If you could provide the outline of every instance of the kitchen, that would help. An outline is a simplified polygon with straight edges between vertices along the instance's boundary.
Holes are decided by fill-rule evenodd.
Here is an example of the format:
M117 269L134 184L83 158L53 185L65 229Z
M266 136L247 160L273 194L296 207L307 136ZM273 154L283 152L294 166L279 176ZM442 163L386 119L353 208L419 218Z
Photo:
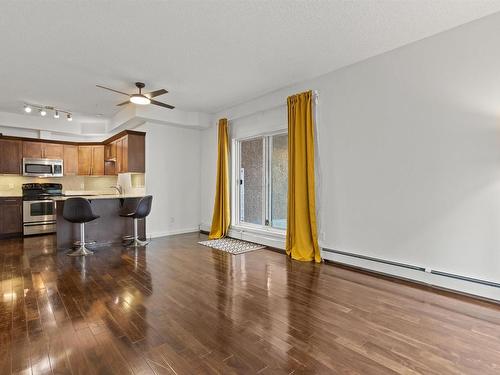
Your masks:
M81 196L90 198L94 207L110 200L116 200L115 206L119 207L125 198L142 197L145 193L144 181L145 165L145 132L125 130L101 142L73 142L6 136L0 135L0 238L9 238L57 232L57 205L62 206L66 197ZM104 243L117 242L122 234L130 234L133 230L131 221L123 219L119 229L112 238L106 238L106 234L99 231L101 235L87 231L88 236L97 238ZM58 249L68 245L67 241L58 243ZM92 226L96 229L103 228L102 223ZM144 233L144 224L140 225L140 234ZM78 237L77 225L75 231L70 235ZM61 218L59 226L63 225Z

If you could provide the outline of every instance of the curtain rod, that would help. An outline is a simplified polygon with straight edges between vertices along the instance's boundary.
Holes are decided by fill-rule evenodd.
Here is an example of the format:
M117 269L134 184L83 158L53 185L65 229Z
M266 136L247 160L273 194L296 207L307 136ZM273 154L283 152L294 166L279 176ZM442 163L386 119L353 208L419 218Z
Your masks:
M285 107L287 106L286 99L285 101L281 103L276 105L272 105L264 109L234 117L227 117L228 121L231 121L236 120L255 115L264 113L265 112L279 108ZM318 90L311 90L311 91L315 100L316 105L317 104L319 100L319 94Z

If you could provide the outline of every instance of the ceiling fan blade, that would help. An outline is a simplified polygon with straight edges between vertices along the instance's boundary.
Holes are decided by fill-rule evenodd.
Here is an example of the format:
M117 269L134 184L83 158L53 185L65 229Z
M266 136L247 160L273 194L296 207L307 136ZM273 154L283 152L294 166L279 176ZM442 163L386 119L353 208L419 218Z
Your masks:
M174 109L175 107L168 104L167 104L153 100L151 100L151 104L157 105L160 106L171 109Z
M128 96L130 96L129 94L113 89L105 87L100 85L96 85L96 87L97 87L108 90L114 92Z
M150 98L154 98L154 97L162 95L168 93L168 91L164 89L159 89L161 90L156 90L149 93L145 94L144 95Z
M127 101L117 104L117 106L122 106L130 103L130 102L128 99Z

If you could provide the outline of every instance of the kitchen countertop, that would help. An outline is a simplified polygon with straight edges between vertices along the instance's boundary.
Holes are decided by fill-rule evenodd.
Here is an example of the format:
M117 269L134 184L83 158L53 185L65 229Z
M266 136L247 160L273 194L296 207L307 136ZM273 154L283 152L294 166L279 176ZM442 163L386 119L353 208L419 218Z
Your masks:
M6 192L0 192L0 198L22 198L22 194L18 193Z
M89 200L106 199L115 199L136 198L140 198L144 197L144 195L138 194L102 194L100 195L76 195L66 196L52 197L52 200L59 201L63 201L69 199L69 198L78 197L84 198Z

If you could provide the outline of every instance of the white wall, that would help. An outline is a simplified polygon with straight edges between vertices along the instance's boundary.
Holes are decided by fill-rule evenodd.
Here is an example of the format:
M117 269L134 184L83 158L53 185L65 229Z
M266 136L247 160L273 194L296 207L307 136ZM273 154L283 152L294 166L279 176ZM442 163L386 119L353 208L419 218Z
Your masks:
M148 234L154 237L199 230L200 197L200 130L150 123L146 123L134 130L146 131L146 185L147 193L153 195L153 205L147 227Z
M261 130L276 123L277 110L281 115L281 123L286 124L286 96L308 89L319 90L318 122L321 186L319 203L322 241L324 247L420 266L500 283L500 51L498 47L500 31L500 15L494 15L323 76L270 94L218 113L217 118L228 117L233 134ZM201 216L202 223L210 223L215 183L216 128L202 131Z

